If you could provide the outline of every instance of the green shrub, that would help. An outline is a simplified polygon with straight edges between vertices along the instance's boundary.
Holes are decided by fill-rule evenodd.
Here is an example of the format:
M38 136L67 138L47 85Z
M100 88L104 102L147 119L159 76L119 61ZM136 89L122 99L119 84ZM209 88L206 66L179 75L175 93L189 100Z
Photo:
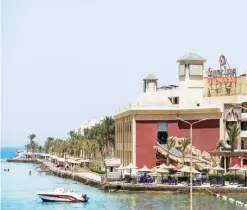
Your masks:
M91 171L99 174L105 174L105 171L95 168L90 168Z
M237 174L236 173L236 177L234 173L228 173L230 174L225 174L225 180L228 181L237 179L238 181L240 178L241 177Z
M238 181L240 178L240 176L238 175L234 176L236 175L234 173L230 173L222 175L219 173L218 176L219 180L220 178L224 178L225 182L226 181L234 180L235 178L235 176ZM212 173L214 174L208 174L209 178L209 180L217 179L217 173Z

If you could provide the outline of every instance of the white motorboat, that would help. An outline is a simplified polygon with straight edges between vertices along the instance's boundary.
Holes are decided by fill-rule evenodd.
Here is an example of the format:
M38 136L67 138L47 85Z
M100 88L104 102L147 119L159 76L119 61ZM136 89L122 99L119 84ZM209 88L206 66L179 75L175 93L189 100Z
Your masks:
M64 189L62 188L56 188L55 192L37 192L38 197L42 199L42 201L47 202L87 202L89 199L89 197L85 194L81 192L77 192L70 189L69 188L68 192L64 192Z

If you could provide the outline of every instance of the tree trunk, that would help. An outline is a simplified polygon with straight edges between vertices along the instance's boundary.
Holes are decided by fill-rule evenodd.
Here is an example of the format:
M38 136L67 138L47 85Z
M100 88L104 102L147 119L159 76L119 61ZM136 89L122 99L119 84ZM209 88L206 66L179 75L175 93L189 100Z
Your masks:
M169 163L169 153L167 156L166 164L168 167Z
M185 156L183 152L182 154L182 166L184 166L184 156Z

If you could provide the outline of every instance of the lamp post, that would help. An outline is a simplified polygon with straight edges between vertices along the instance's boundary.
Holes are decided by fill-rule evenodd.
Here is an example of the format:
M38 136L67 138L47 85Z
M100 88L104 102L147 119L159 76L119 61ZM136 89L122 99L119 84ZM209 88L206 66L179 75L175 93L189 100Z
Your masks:
M208 118L203 119L196 121L192 123L188 121L182 119L178 117L175 118L177 119L189 125L190 125L190 138L191 144L190 159L190 210L194 209L193 208L192 203L193 205L192 196L192 183L193 185L192 178L192 147L193 143L192 138L192 131L193 125L194 125L203 121L207 120Z

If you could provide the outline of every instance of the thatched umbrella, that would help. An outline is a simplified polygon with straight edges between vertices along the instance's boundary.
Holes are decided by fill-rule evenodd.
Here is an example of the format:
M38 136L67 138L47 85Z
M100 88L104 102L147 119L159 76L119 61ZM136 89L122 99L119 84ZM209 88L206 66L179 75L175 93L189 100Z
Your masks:
M125 168L123 165L121 165L117 168L115 169L117 170L121 170L121 181L122 179L123 175L122 177L123 171Z
M132 169L137 169L139 167L134 166L131 162L129 165L124 167L126 169L130 169L130 178L131 180L131 175Z
M145 166L144 164L143 168L138 169L139 172L151 172L151 169L147 168L146 164Z
M178 171L188 173L190 173L190 166L184 165L182 168L178 169ZM197 171L192 165L192 173L199 173L201 172Z
M171 165L164 167L167 169L172 169L172 170L176 169L176 167L170 164Z
M245 188L246 186L246 177L247 167L245 166L239 170L241 170L241 171L245 172Z
M166 168L167 166L167 165L163 163L160 165L156 166L156 168Z
M235 182L236 180L236 171L241 169L236 163L233 167L227 168L230 170L235 171Z
M225 171L225 169L224 169L218 165L216 167L212 168L212 170L217 171L217 184L218 182L218 172L221 171Z
M162 184L163 182L163 174L165 173L169 173L169 171L165 168L161 167L163 168L160 168L156 169L157 174L158 173L161 173L162 177Z

